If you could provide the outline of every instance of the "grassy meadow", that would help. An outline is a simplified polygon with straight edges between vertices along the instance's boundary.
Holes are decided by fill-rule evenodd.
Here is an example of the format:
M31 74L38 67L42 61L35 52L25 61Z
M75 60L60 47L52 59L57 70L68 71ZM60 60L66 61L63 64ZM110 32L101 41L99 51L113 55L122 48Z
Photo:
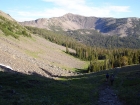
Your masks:
M14 73L5 72L1 71L0 74L0 104L5 105L97 105L98 103L98 97L99 89L105 81L105 76L107 72L116 74L114 84L112 87L116 92L122 102L127 105L136 105L140 104L140 65L136 65L136 66L125 67L119 68L112 70L105 71L77 76L69 77L60 77L53 79L47 78L37 74L27 75L26 74Z

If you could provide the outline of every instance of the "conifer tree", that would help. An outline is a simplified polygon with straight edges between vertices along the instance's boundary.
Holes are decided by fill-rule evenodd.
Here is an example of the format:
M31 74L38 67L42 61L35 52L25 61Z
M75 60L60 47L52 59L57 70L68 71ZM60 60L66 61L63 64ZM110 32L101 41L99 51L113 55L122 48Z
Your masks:
M66 45L66 53L70 54L69 53L69 51L67 43Z
M121 57L120 60L121 66L124 66L128 65L128 58L125 56Z

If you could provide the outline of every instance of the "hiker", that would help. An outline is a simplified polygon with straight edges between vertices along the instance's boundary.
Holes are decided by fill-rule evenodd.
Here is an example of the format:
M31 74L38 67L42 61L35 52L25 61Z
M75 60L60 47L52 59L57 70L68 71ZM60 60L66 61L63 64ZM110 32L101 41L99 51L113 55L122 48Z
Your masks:
M111 85L113 85L114 79L114 74L111 74L110 79Z
M109 74L107 72L106 76L106 80L107 82L109 78Z

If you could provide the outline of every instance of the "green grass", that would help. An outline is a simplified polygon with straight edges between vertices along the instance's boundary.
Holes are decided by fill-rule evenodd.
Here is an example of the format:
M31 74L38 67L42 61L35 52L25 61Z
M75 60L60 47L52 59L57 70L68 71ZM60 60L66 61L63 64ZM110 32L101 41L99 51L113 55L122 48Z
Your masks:
M118 73L116 81L114 88L117 90L118 90L118 95L120 99L121 100L123 101L125 105L140 105L140 66L129 66L131 67L127 66L129 67L123 67L121 71Z
M23 35L21 36L31 37L31 36L28 30L24 27L23 27L16 22L15 21L11 21L2 16L0 16L0 29L3 33L5 36L9 36L9 35L15 38L15 39L19 39L20 36Z
M28 50L26 50L25 53L30 56L34 58L39 58L38 54L43 53L41 52L35 52Z
M107 71L108 70L100 72L95 73L87 74L79 76L65 77L60 77L56 80L47 78L36 74L30 75L15 73L17 74L5 72L0 72L0 103L3 105L97 105L98 103L99 93L99 89L105 81L105 75L107 72L112 73L116 72L114 71L116 70L111 70ZM114 85L112 88L115 90L117 90L116 93L119 97L122 102L127 105L139 105L140 103L140 72L139 68L140 66L136 66L132 67L124 67L118 72L116 77L115 78Z
M87 69L90 63L89 61L85 61L85 63L82 68Z
M68 105L90 105L92 101L90 100L94 100L95 102L96 103L98 99L98 88L97 88L100 82L96 82L96 81L100 81L96 75L89 75L73 77L61 77L57 80L55 80L39 76L35 75L31 75L17 74L13 74L5 72L0 72L0 97L0 103L4 105L13 105L17 104L24 105ZM90 93L94 90L97 90L92 94ZM92 97L93 95L94 97L94 98Z

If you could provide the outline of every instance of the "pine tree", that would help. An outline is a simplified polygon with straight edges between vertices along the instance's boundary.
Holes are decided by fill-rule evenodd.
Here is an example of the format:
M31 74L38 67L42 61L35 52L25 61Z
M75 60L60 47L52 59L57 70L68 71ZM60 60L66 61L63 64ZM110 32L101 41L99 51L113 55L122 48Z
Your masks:
M104 62L104 69L107 70L108 68L107 59L105 59Z
M66 45L66 53L70 54L69 53L69 51L67 43Z
M133 58L133 62L134 64L138 64L138 57L136 53L134 53Z

